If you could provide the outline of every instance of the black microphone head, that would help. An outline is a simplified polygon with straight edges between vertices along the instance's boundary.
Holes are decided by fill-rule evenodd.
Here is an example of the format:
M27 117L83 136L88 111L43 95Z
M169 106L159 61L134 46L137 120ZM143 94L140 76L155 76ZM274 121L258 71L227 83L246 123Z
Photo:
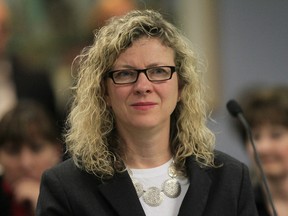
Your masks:
M228 101L226 106L229 112L233 117L237 117L239 115L237 114L243 113L242 109L238 103L234 100L233 99Z

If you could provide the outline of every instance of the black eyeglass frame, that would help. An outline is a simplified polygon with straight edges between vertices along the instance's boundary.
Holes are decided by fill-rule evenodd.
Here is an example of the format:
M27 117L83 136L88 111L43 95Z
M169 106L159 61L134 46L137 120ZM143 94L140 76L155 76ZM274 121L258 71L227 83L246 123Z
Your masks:
M115 84L120 85L124 85L136 83L139 77L139 74L143 72L148 80L153 83L158 82L166 81L171 79L174 72L176 72L177 68L176 66L154 66L156 67L152 67L144 69L128 69L118 70L108 71L105 76L107 78L111 78L114 83ZM114 73L122 71L126 71L124 70L133 70L137 72L137 75L135 81L131 82L123 83L119 83L115 82L113 75ZM161 68L164 67L170 68L171 73L169 78L168 78L161 80L153 80L149 79L148 75L147 74L147 70L149 70L155 68Z

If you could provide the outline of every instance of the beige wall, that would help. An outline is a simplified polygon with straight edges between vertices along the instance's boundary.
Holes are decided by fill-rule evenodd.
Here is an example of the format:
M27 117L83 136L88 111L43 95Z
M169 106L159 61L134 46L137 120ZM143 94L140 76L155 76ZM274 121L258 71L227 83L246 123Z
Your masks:
M211 0L178 0L176 10L177 22L181 26L179 26L186 35L192 42L192 45L197 47L198 51L203 54L207 61L208 65L207 72L205 78L207 80L209 87L208 96L208 100L210 101L212 108L217 108L220 95L220 83L221 75L220 77L219 50L218 13L217 1Z

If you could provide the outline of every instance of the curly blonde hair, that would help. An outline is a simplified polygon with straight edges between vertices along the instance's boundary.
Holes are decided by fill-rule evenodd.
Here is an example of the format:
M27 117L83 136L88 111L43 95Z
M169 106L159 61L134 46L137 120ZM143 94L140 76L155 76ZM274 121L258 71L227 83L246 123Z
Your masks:
M197 162L201 165L210 166L214 166L214 135L206 126L206 102L203 100L205 87L202 78L195 53L191 49L188 41L175 26L168 22L157 12L150 10L136 10L130 12L124 16L110 19L108 23L95 33L95 39L93 45L83 50L82 54L78 56L79 62L77 69L77 81L74 88L75 92L72 107L67 123L68 128L66 134L66 138L67 148L77 166L102 178L112 177L115 173L126 169L122 161L118 139L115 127L113 114L106 104L105 99L106 90L105 87L105 75L112 67L118 56L126 49L131 46L133 42L143 36L159 38L163 44L172 48L175 52L175 61L177 68L177 72L182 90L181 99L171 116L170 143L172 152L176 166L181 169L185 169L185 158L194 154Z

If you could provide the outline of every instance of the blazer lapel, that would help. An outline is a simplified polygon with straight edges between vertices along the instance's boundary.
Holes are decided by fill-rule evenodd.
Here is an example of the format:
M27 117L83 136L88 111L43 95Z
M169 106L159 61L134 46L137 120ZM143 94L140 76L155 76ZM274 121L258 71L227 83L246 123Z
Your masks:
M135 190L132 182L129 176L128 172L125 172L120 174L116 174L114 178L103 184L99 186L100 191L107 200L115 210L120 216L125 216L129 215L138 216L145 216L145 214L138 197Z
M197 164L193 157L188 157L187 160L186 164L188 172L189 179L190 181L190 185L186 194L183 201L179 211L179 216L186 216L191 215L196 216L200 216L202 215L205 208L208 197L211 184L211 180L207 172L207 169L199 167L199 164Z

